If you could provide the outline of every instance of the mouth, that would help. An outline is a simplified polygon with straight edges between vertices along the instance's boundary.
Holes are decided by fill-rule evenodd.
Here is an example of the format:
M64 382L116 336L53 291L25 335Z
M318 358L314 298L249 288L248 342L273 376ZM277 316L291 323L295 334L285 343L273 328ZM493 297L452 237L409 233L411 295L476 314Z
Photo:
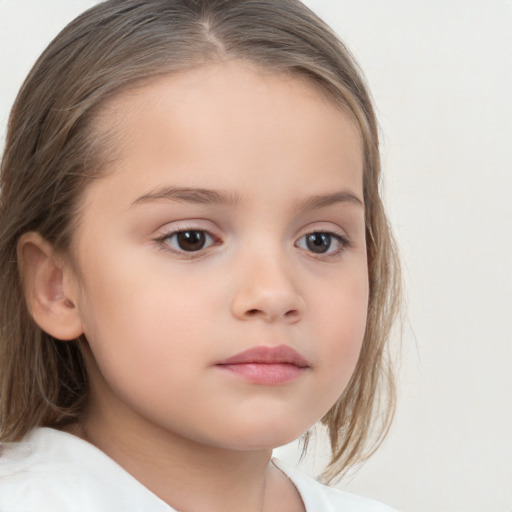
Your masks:
M310 368L308 361L300 354L292 348L285 345L280 345L276 347L269 347L263 346L255 347L215 363L215 367L235 377L241 378L253 384L270 385L275 385L284 384L300 377Z

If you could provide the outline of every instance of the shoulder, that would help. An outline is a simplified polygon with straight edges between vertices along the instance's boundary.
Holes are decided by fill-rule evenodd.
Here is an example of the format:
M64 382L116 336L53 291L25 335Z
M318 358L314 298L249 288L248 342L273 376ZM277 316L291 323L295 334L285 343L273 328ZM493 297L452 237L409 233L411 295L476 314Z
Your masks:
M306 512L394 512L392 508L378 501L349 493L324 485L293 468L274 458L273 463L291 480L299 492L306 508Z
M157 512L172 512L171 508L151 493L112 460L92 445L72 435L49 428L36 428L20 442L0 445L0 512L91 512L119 512L128 510L136 512L144 512L151 510Z

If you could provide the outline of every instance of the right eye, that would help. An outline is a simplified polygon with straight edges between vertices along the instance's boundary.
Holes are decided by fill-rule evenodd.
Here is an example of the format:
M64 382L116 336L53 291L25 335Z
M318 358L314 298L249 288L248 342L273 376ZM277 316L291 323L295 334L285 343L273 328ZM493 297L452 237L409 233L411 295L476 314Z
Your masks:
M212 246L215 242L211 234L204 230L192 229L184 229L167 233L156 240L165 248L180 253L192 253L197 252Z

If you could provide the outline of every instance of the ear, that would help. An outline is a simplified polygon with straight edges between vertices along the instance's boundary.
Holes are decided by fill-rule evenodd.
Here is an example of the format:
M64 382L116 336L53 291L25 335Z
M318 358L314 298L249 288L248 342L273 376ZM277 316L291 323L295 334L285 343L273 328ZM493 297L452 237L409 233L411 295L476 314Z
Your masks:
M64 340L70 340L78 338L83 332L82 324L78 310L75 305L76 286L73 286L72 271L69 265L64 263L62 258L58 258L52 246L36 232L28 232L21 237L18 243L18 260L27 306L36 324L44 331L57 339Z

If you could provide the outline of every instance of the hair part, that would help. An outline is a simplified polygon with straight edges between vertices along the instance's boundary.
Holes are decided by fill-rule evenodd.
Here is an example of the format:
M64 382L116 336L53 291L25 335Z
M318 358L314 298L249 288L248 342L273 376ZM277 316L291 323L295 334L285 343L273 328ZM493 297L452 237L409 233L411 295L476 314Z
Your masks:
M0 224L0 441L18 441L35 426L61 427L79 419L88 401L88 381L80 346L86 340L59 341L42 331L32 319L26 305L17 261L16 246L21 234L35 230L63 255L69 251L79 202L87 183L101 176L115 156L112 134L98 132L95 122L110 99L157 76L176 72L216 60L239 59L254 63L262 69L305 77L351 114L359 127L364 147L363 185L370 294L366 332L357 366L346 390L322 420L329 434L333 456L323 476L329 481L371 455L388 430L394 410L395 396L393 376L386 355L387 339L400 302L400 274L396 249L379 193L380 169L378 129L372 104L361 74L346 47L323 21L297 0L108 0L86 11L67 26L44 51L25 80L11 112L1 169Z

